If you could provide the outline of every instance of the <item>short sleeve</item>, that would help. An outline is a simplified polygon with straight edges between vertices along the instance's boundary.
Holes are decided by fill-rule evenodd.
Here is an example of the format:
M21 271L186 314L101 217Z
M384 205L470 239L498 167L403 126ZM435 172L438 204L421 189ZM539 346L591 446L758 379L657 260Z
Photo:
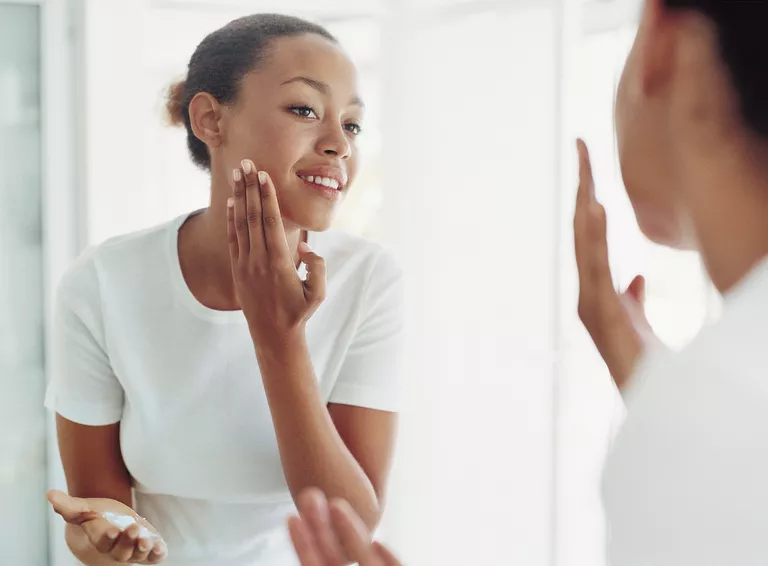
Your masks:
M402 384L402 368L404 339L404 289L402 272L393 256L382 250L370 275L361 305L361 313L356 331L329 399L330 403L343 404L393 412L399 410Z
M55 305L53 322L51 378L46 391L45 406L67 419L84 425L101 426L118 422L122 416L124 397L123 390L112 369L105 345L99 285L95 266L91 257L81 257L66 274L58 288Z

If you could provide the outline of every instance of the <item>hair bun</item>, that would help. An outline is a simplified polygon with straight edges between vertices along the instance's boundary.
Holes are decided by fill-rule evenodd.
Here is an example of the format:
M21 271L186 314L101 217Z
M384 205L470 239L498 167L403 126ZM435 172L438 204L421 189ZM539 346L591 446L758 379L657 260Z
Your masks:
M184 106L183 102L186 84L184 79L172 84L168 87L166 107L167 117L170 124L174 126L181 126L185 125Z

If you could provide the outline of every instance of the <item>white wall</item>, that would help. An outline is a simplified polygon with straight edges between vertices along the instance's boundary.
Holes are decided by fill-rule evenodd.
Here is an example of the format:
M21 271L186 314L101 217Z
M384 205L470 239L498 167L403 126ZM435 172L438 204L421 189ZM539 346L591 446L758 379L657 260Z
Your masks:
M403 25L405 61L395 79L402 90L397 109L399 130L386 139L398 156L389 180L399 195L404 255L412 299L414 368L411 405L404 418L402 441L403 475L395 490L389 519L399 526L385 533L410 564L467 564L500 563L548 564L551 556L552 407L555 265L553 260L557 194L556 127L552 110L556 100L556 3L542 2L535 8L509 9L460 18ZM427 534L426 543L415 538L416 531Z

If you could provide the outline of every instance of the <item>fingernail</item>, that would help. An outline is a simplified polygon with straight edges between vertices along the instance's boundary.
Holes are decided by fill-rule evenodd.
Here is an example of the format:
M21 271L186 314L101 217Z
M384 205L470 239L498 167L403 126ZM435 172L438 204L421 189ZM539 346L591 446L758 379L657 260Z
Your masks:
M258 174L258 178L260 183L263 184L266 182L267 178L267 173L264 171L259 171Z
M241 162L241 163L244 173L247 175L251 173L253 169L253 164L251 160L247 159L246 159Z
M116 538L119 536L119 532L114 530L109 530L107 533L107 537L111 540L117 539Z
M232 208L234 205L234 198L230 198L232 197L228 198L227 203L228 208Z
M151 545L148 540L142 539L141 539L139 543L139 547L140 551L144 552L148 551L151 547Z
M312 251L312 249L307 242L300 242L299 247L300 251L307 253Z
M233 178L235 182L239 182L242 178L242 174L240 169L238 168L233 170Z

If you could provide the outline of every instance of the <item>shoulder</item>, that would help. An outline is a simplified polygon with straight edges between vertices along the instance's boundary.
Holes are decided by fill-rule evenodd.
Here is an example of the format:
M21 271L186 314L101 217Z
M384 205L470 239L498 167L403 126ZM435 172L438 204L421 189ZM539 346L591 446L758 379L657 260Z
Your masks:
M311 242L317 253L325 258L329 272L344 272L368 279L374 276L383 282L399 280L402 276L402 270L398 261L393 253L388 249L380 244L359 236L336 230L330 230L320 233L312 233Z
M137 265L165 255L167 247L167 238L169 231L178 220L174 220L160 225L111 238L99 244L88 247L73 261L60 280L58 288L59 297L76 298L81 297L86 299L100 296L100 286L106 278L129 270L144 274L150 270L140 269Z

